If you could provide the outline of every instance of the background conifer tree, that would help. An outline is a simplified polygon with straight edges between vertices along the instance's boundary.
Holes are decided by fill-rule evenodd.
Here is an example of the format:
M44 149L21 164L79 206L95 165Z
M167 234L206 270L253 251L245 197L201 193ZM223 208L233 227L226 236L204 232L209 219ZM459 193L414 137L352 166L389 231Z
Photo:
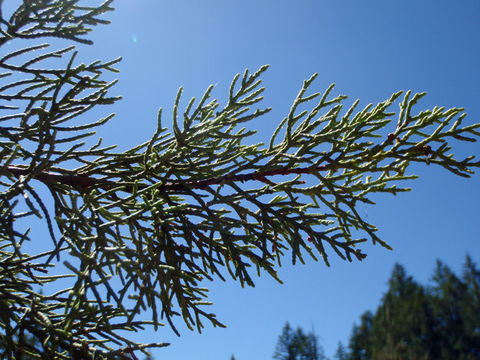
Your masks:
M334 359L339 360L347 360L348 358L348 352L344 345L343 346L342 342L339 342L337 348L337 349L334 355Z
M401 183L416 177L408 172L410 163L438 165L458 175L468 177L479 164L472 156L457 160L450 152L449 140L476 141L480 124L462 125L465 116L459 108L415 111L414 106L426 94L396 93L384 102L357 111L357 102L347 110L342 109L343 96L331 98L332 85L322 94L308 92L316 74L304 82L291 108L266 145L248 143L254 125L244 128L245 123L267 114L270 108L259 107L262 99L261 75L268 67L234 76L225 104L211 98L213 87L181 109L182 88L178 91L171 120L172 132L164 126L162 109L151 139L122 153L96 139L94 130L114 117L94 119L91 110L120 100L108 93L115 82L106 81L104 73L113 72L119 59L84 64L73 43L91 44L86 36L95 25L108 23L103 14L112 10L112 0L96 3L77 0L23 0L13 10L11 2L0 1L0 48L7 43L15 49L0 58L0 320L3 357L11 358L27 356L62 359L134 358L137 352L167 343L143 344L130 340L124 333L163 325L162 318L176 333L175 318L181 317L189 328L201 330L205 319L215 326L224 326L205 306L209 304L204 283L230 275L244 285L253 285L252 272L266 272L279 281L275 270L288 250L294 263L308 256L322 259L328 266L328 255L332 252L346 260L365 258L360 245L368 239L389 248L376 234L376 228L357 212L358 204L373 204L368 195L375 193L398 193L406 190ZM33 218L41 218L52 239L41 239L28 227ZM65 48L51 50L38 40L54 37L68 44ZM43 241L44 253L28 254L27 241ZM69 284L61 290L50 291L49 284ZM392 104L399 103L399 115L392 112Z
M372 329L373 315L370 311L366 311L361 317L360 325L355 325L353 326L351 338L349 346L350 350L350 355L352 360L367 360L371 358L371 344L372 338L371 333Z
M335 355L333 357L334 359L339 360L347 360L349 357L348 352L344 345L343 345L341 341L338 342L337 351L335 351Z
M280 360L322 360L326 359L322 348L318 341L318 337L313 332L305 333L299 326L296 330L291 328L291 327L287 321L279 337L273 357L273 359Z
M375 313L368 311L361 318L360 325L353 327L348 350L342 357L348 360L363 359L367 360L394 359L477 359L480 354L480 337L478 317L480 310L480 302L478 296L479 272L469 256L467 255L461 279L457 276L445 265L438 260L432 279L433 286L422 286L413 280L401 265L396 264L389 281L389 287Z

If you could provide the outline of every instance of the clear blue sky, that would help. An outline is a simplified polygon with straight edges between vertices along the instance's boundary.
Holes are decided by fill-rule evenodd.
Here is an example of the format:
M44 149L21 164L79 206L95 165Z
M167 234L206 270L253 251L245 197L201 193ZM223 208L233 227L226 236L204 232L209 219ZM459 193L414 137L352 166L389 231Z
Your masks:
M117 11L106 16L114 22L110 26L97 28L92 35L95 46L81 47L80 60L123 56L119 83L111 93L124 95L124 100L110 109L117 113L116 119L99 132L107 143L119 143L121 150L148 139L154 130L158 107L163 106L169 115L178 86L185 86L185 98L201 95L209 83L217 84L215 95L223 98L234 74L247 68L254 70L267 63L272 66L264 77L266 89L265 105L273 107L273 111L262 119L247 125L259 130L258 138L265 141L288 110L304 79L317 71L320 75L314 87L319 92L335 81L337 93L348 95L347 105L359 97L362 104L382 101L398 90L428 91L428 96L417 106L418 111L435 105L466 107L469 123L480 122L480 4L479 0L370 1L245 0L241 1L217 0L119 1L115 4ZM168 328L137 335L143 341L169 341L172 346L153 352L156 359L173 359L226 360L234 353L237 360L260 360L271 359L278 336L286 321L317 333L328 356L332 356L339 341L347 342L353 324L365 310L375 309L386 288L386 283L395 262L401 262L418 281L428 282L437 257L459 272L467 251L480 264L480 240L478 230L480 222L480 178L478 174L468 180L456 177L441 169L430 166L413 169L421 178L411 184L414 191L396 196L376 196L377 205L360 209L379 227L381 237L392 245L393 252L370 244L363 246L369 256L361 263L333 262L331 267L310 261L304 266L286 266L279 272L286 285L280 285L266 276L257 279L255 288L242 289L234 282L208 284L214 304L211 309L229 328L222 329L208 327L202 335L183 329L181 338L176 337ZM456 154L480 154L480 144L460 145Z

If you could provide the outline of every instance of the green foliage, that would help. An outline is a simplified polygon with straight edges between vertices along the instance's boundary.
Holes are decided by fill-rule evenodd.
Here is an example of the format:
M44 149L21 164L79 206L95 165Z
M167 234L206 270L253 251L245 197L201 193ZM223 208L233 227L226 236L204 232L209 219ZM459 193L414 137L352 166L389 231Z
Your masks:
M371 341L370 336L373 314L368 311L363 314L361 318L361 322L360 326L354 326L352 331L350 347L352 356L351 355L352 360L366 360L371 358L370 350L370 346L369 342Z
M337 349L334 356L334 359L339 360L346 360L348 355L347 351L343 344L340 342L339 341Z
M400 265L395 266L389 282L389 287L374 315L367 311L361 318L360 325L353 328L348 351L342 358L346 360L415 359L458 359L471 360L480 358L480 299L479 295L480 272L467 255L462 278L458 278L447 266L438 261L433 277L434 285L430 287L424 287L415 282L411 277L406 275L405 269Z
M323 348L318 343L318 337L312 332L305 334L303 330L299 327L295 330L291 328L288 322L287 322L282 330L282 332L278 339L277 345L272 359L281 360L321 360L326 359L323 353Z
M411 163L436 164L460 176L469 176L479 164L471 156L457 161L450 152L450 140L476 141L480 124L462 126L462 109L435 108L414 114L413 107L425 94L404 94L395 126L391 106L403 96L399 91L383 102L356 112L357 101L346 111L342 111L344 96L330 97L333 85L322 94L309 92L316 75L305 81L290 110L273 135L268 146L248 143L253 131L241 126L266 114L270 109L260 107L263 90L260 78L267 65L252 74L247 71L233 79L225 105L211 98L211 86L199 100L191 99L184 110L180 109L181 88L172 111L172 134L163 126L161 109L156 130L150 140L124 152L114 152L114 146L103 146L93 130L111 119L113 115L94 121L85 119L89 110L99 105L111 105L120 98L106 95L115 82L104 81L104 72L114 72L119 59L80 65L72 42L91 43L85 36L93 25L109 23L98 17L111 10L112 0L91 7L79 5L80 0L26 0L8 15L1 0L0 47L8 42L30 44L0 58L0 162L0 324L5 357L25 355L61 359L130 358L135 351L168 344L139 344L124 337L121 331L138 331L149 325L157 329L165 319L176 333L174 319L181 316L189 328L201 330L205 319L215 326L223 326L204 306L209 304L204 282L225 278L226 271L243 285L253 285L251 271L266 272L279 281L275 272L282 258L290 250L293 262L304 261L305 254L328 263L328 250L349 261L366 257L358 245L368 239L389 248L375 233L376 228L359 215L358 204L373 204L370 194L408 191L400 183L417 177L406 172ZM28 223L34 216L44 220L52 239L51 246L30 231ZM47 51L47 44L31 45L31 40L54 36L70 44L63 50ZM28 240L44 242L45 253L27 254L24 246ZM39 292L49 284L65 283L70 279L69 285L61 290ZM24 345L27 337L35 338L34 345Z

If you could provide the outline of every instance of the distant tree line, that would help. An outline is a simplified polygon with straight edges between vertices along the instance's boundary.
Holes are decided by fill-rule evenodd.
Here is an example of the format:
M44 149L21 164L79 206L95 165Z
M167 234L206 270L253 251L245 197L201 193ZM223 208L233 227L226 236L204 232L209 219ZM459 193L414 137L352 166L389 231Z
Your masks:
M480 272L471 258L467 255L460 278L447 266L438 260L433 273L431 286L423 286L407 275L403 266L396 264L389 281L389 287L375 312L367 311L361 317L360 324L354 326L347 350L340 344L336 356L338 360L366 360L375 359L392 360L417 359L426 360L434 359L445 360L449 359L468 360L480 359Z
M404 267L399 264L395 265L388 283L388 288L375 312L367 311L361 316L359 325L354 325L347 347L340 343L334 357L338 360L461 360L471 360L480 359L480 273L470 256L467 255L461 276L458 276L447 266L438 260L434 270L431 284L427 286L421 285L408 275ZM301 329L293 330L287 322L279 337L273 357L276 360L327 360L316 335L312 332L307 334Z

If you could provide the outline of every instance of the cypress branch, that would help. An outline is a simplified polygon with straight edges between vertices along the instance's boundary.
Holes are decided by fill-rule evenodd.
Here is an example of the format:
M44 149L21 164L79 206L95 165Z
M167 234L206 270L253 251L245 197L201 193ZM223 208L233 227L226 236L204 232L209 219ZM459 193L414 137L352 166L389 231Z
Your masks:
M162 126L161 109L151 139L124 152L113 152L114 146L101 147L102 139L96 139L90 148L83 142L95 136L95 129L113 119L113 114L98 120L90 119L73 124L73 120L89 117L87 112L99 105L111 105L121 99L107 95L115 83L102 80L105 72L118 72L114 67L120 59L77 64L78 53L72 47L50 52L45 44L16 50L0 58L0 99L13 104L0 106L0 320L3 357L24 355L61 359L125 358L166 344L138 344L121 335L126 331L142 330L145 326L162 327L164 318L176 333L175 320L180 316L190 329L202 330L205 320L216 326L224 325L203 308L209 304L205 280L225 279L225 272L243 285L253 286L252 271L267 273L280 282L276 270L289 251L293 262L320 258L328 265L330 252L348 261L365 259L361 246L368 239L388 249L389 245L376 235L377 228L360 215L357 204L374 204L369 195L377 193L397 194L408 190L401 182L417 178L408 172L410 163L440 166L459 176L469 177L480 164L472 155L458 160L450 153L452 140L472 142L478 140L480 124L462 125L465 115L461 108L424 110L415 115L414 109L425 94L395 93L387 100L357 111L358 100L343 112L344 96L331 97L333 84L323 93L309 92L317 74L305 80L286 117L282 120L266 146L248 142L255 131L240 127L246 123L269 114L270 108L262 108L261 76L269 66L234 76L225 105L212 98L213 86L209 86L198 102L193 97L183 111L180 106L182 89L177 93L172 116L173 134ZM110 0L93 7L78 6L81 0L56 1L26 0L8 17L0 12L0 47L8 41L57 37L74 42L91 43L86 37L92 26L109 23L99 17L112 9ZM24 242L38 237L16 221L34 216L44 218L52 241L51 248L41 254L24 254ZM67 289L45 295L34 289L67 277L73 278ZM37 190L39 181L47 186L54 204L50 208ZM393 106L398 100L400 108L395 125ZM27 79L9 81L12 74L23 74ZM19 59L27 54L31 60Z

